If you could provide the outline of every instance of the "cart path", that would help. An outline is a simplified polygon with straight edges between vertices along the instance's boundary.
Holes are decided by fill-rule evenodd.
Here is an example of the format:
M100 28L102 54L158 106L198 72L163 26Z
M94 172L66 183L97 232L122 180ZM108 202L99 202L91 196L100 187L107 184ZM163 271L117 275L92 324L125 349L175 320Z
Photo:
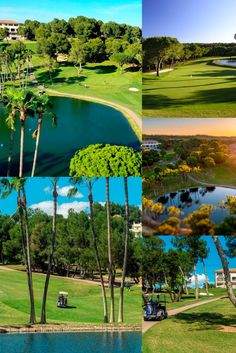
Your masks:
M211 186L218 187L233 189L236 189L236 186L224 185L223 185L212 183L211 184L206 182L203 182L199 180L194 178L193 176L189 175L188 176L188 177L190 180L195 182L204 186L206 186L213 187Z
M62 92L42 87L39 88L41 88L47 92L52 94L53 95L78 99L85 100L91 102L93 102L110 106L121 112L127 117L132 119L135 123L139 129L140 132L142 128L142 122L138 115L130 109L122 105L117 103L111 102L107 100L95 97L87 96L85 95L73 94Z
M189 309L197 307L201 305L207 304L227 297L225 296L221 296L216 298L208 300L200 301L199 302L190 304L179 308L173 309L168 311L168 316L173 316L185 311L189 310ZM156 321L143 321L142 326L142 332L144 333L153 326L159 323Z

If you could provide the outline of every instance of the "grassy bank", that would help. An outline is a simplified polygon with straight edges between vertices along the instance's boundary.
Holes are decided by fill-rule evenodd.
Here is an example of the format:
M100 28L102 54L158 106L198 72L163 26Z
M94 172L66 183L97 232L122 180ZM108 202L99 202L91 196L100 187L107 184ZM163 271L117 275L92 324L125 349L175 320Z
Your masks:
M143 97L143 114L147 117L236 117L236 103L235 99L236 79L236 69L232 68L222 67L214 65L213 62L216 58L204 58L176 66L174 71L163 73L158 78L154 75L144 75L143 82L144 82Z
M223 331L223 328L234 326L236 331L236 312L229 300L230 299L220 299L218 301L200 306L186 311L168 319L158 323L148 330L143 337L143 353L201 353L205 353L209 352L214 353L226 353L235 351L236 339L236 332L229 332Z
M103 324L103 309L100 286L96 284L90 283L64 278L51 277L48 295L47 308L48 323L92 323ZM28 323L29 313L29 304L26 273L20 272L16 272L3 270L0 266L0 325L24 324ZM141 293L139 287L133 286L130 292L125 291L125 323L141 323ZM34 283L35 299L37 319L40 318L41 301L44 284L45 275L33 274ZM67 291L69 294L69 309L60 309L56 307L56 303L59 291ZM119 292L119 288L115 289L116 301L116 319L117 315Z

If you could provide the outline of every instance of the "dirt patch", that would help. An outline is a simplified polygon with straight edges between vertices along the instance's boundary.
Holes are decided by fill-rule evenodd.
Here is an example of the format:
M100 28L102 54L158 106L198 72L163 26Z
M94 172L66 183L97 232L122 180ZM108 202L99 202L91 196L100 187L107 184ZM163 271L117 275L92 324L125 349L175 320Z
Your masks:
M225 332L236 333L236 326L230 326L222 325L218 330L218 331Z

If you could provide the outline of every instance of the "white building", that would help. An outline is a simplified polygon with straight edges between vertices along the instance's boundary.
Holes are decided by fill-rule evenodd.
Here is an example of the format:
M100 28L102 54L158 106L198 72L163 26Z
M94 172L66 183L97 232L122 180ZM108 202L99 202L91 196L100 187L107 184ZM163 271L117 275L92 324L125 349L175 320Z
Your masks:
M144 140L142 143L142 148L145 150L152 150L159 151L160 149L161 143L157 141L153 140Z
M225 279L223 271L223 269L213 271L215 272L215 286L218 287L225 288ZM230 273L230 280L232 284L233 288L236 288L236 268L231 268L233 269L229 269Z
M0 28L7 28L9 33L7 38L5 39L15 40L19 40L23 38L18 34L19 29L21 25L21 24L16 21L12 20L0 20Z
M130 227L130 232L134 233L135 237L141 237L142 233L142 223L133 223L131 229Z

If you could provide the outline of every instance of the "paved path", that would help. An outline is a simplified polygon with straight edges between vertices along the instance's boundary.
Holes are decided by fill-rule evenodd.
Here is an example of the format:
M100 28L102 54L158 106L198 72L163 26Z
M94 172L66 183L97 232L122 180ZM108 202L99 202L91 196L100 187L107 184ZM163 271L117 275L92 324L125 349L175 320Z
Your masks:
M64 93L56 91L51 89L41 88L53 95L67 97L69 97L84 100L101 104L107 105L112 107L118 110L124 114L127 118L131 118L135 123L141 132L142 125L142 122L138 115L128 108L121 105L117 103L111 102L107 100L99 98L84 95L74 94Z
M168 310L168 316L173 316L190 309L193 308L206 304L225 298L225 296L221 296L213 299L201 301L178 308L170 310ZM153 326L159 323L155 321L144 321L142 325L142 332L144 333Z

